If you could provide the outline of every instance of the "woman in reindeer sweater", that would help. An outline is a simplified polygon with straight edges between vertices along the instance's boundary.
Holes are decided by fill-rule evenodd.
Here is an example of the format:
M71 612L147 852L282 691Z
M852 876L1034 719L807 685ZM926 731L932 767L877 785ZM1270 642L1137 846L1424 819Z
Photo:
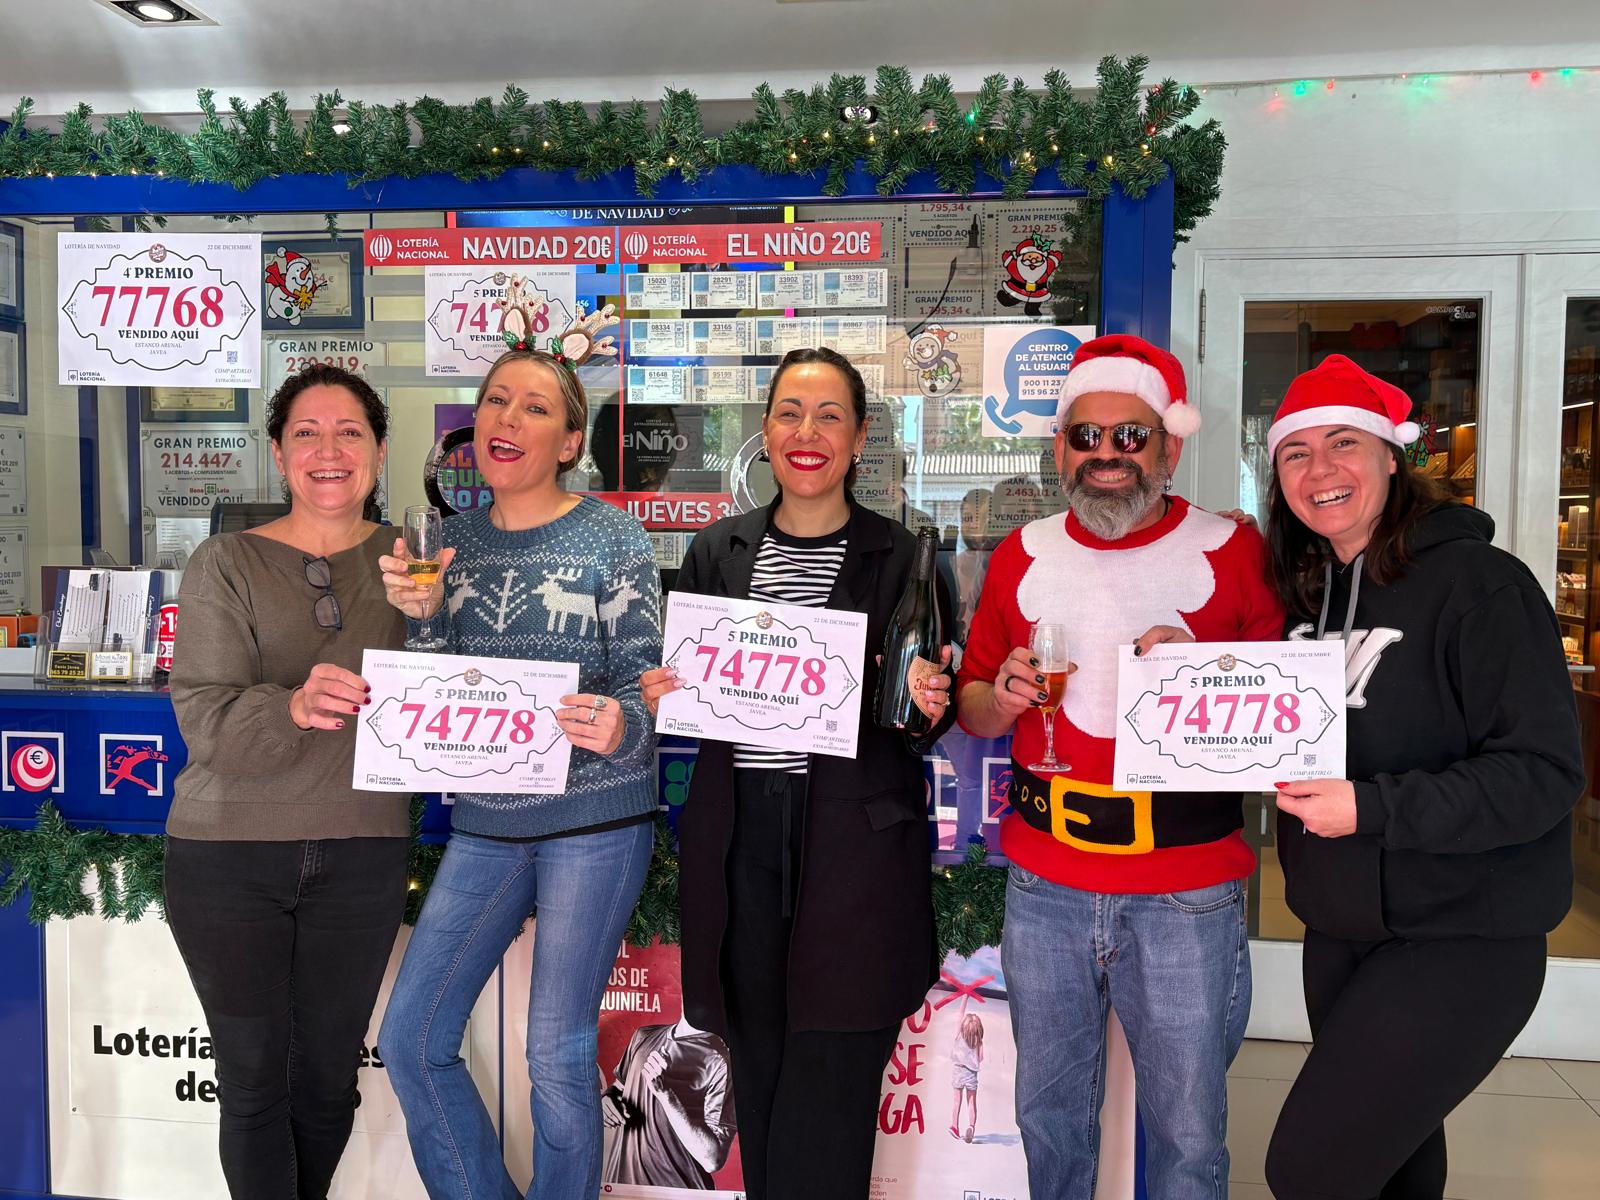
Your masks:
M494 504L446 520L443 584L412 584L399 553L381 560L389 600L415 619L449 606L452 645L459 653L580 663L579 689L556 715L573 748L564 794L457 793L452 815L453 833L406 954L380 1034L380 1048L404 1110L415 1161L432 1199L520 1196L505 1168L496 1130L459 1053L468 1013L528 915L537 908L527 1039L535 1133L533 1200L563 1200L600 1193L602 1128L595 1059L599 1003L651 856L655 807L654 735L639 696L639 673L661 660L659 582L651 544L637 520L604 502L564 491L558 477L582 456L587 400L569 360L521 347L498 358L478 391L474 441L477 464L494 493Z

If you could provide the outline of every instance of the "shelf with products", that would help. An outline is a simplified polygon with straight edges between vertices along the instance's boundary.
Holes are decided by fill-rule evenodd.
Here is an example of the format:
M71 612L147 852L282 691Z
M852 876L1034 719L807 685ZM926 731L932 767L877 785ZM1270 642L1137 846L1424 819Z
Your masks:
M1565 363L1559 468L1556 607L1566 656L1570 665L1591 665L1600 660L1600 630L1591 594L1600 542L1592 536L1594 516L1600 506L1600 481L1596 477L1593 451L1597 443L1594 366L1596 353L1592 335L1575 338L1569 326ZM1592 676L1573 676L1580 691L1592 686Z

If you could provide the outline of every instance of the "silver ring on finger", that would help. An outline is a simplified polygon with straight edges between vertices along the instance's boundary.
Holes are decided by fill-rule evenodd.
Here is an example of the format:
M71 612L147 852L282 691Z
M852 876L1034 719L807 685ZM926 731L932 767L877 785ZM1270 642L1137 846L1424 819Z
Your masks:
M591 725L595 724L598 716L598 708L592 708L589 713L587 723Z
M598 695L593 698L592 708L597 711L605 708L609 702L608 696Z

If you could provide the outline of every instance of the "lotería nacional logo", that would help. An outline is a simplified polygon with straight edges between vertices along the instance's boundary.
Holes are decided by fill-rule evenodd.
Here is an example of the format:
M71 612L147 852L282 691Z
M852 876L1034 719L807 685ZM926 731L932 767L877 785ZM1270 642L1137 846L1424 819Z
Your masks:
M1235 656L1228 653L1223 653L1217 660L1217 666L1220 671L1225 672L1231 672L1235 670L1237 666L1237 660Z
M56 732L6 731L0 734L0 790L7 792L21 791L31 793L49 792L56 794L64 792L64 735Z
M141 734L101 734L99 738L101 769L100 795L130 794L157 797L164 795L165 781L164 766L170 759L164 751L162 736Z
M467 686L472 687L478 686L482 681L483 676L481 670L474 668L469 668L464 674L463 679Z
M769 612L761 611L756 615L755 622L759 629L765 630L769 629L774 623L774 618Z
M394 253L394 242L386 235L380 234L370 238L367 244L367 250L369 259L377 263L382 263Z

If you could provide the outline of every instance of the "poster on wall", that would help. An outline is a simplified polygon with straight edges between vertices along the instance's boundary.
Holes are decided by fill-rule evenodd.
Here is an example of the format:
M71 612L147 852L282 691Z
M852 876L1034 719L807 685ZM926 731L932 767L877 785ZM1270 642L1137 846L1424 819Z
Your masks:
M48 925L46 984L52 1189L64 1195L115 1197L147 1196L208 1198L228 1195L217 1152L219 1110L212 1037L169 930L159 919L132 923L91 917L52 922ZM404 1120L377 1046L377 1033L410 934L402 929L389 960L370 1022L360 1043L354 1128L328 1195L334 1200L427 1200L407 1143ZM493 1002L494 979L468 1021L462 1053L471 1071L495 1060Z
M642 949L623 944L602 999L598 1035L598 1065L604 1084L602 1103L605 1136L602 1178L608 1196L671 1197L685 1192L737 1194L742 1185L730 1055L725 1042L714 1033L697 1029L683 1012L679 949L657 943ZM685 1142L679 1128L685 1122L699 1136L694 1147Z
M20 428L0 425L0 515L27 516L27 480L26 431Z
M24 528L0 528L0 610L9 613L21 611L26 605L28 590L28 530Z
M354 335L303 335L291 337L269 337L265 340L263 362L263 390L268 398L292 375L312 365L321 364L333 365L366 378L370 367L386 365L386 344Z
M261 314L258 290L260 235L155 233L90 234L73 232L58 235L58 382L73 385L233 387L254 388L260 383Z
M0 321L0 413L23 415L27 413L26 396L26 351L24 327Z
M991 324L983 327L982 404L982 432L985 437L1046 438L1055 435L1057 402L1063 381L1079 345L1097 334L1093 326L1035 326L1016 324Z
M438 486L446 502L458 513L489 505L493 500L492 492L477 467L474 444L469 442L453 450L440 464L437 477ZM472 426L474 422L474 406L470 404L441 403L434 406L434 442L453 430Z
M269 253L263 246L261 277L265 328L269 330L296 329L359 329L364 323L362 240L355 238L338 239L320 238L278 242Z
M425 275L425 359L427 375L480 378L507 347L505 333L527 337L540 348L548 348L549 341L565 332L576 318L576 276L572 267L543 265L518 267L492 264L466 267L427 267Z
M140 440L143 504L155 517L198 517L207 515L215 502L256 501L260 482L261 433L254 429L220 425L141 429Z
M1019 1199L1028 1195L1026 1163L1015 1116L1015 1054L1006 984L997 947L985 947L969 959L951 953L941 966L939 978L920 1009L905 1020L884 1075L873 1169L872 1200L915 1200L934 1195Z

